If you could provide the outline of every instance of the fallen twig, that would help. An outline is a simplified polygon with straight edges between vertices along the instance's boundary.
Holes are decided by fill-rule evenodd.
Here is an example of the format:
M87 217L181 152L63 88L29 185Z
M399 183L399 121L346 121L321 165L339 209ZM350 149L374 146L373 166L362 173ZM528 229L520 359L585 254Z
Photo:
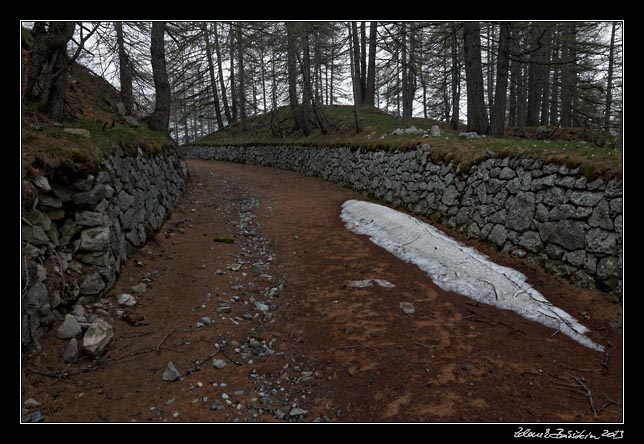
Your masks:
M496 320L484 315L482 315L470 309L466 309L469 310L467 311L473 314L474 316L486 319L489 321L491 321L492 325L498 324L517 332L519 332L525 335L527 335L527 333L522 330L519 329L511 326L500 321ZM476 320L476 318L474 317L468 316L463 318L463 319L467 319ZM478 322L484 322L482 321L478 320L480 321Z
M234 364L238 366L242 366L243 365L242 363L235 360L230 356L228 354L225 349L222 349L222 351L225 357L229 360Z
M425 348L431 349L440 348L440 346L438 345L427 345L419 342L413 341L411 341L415 344Z
M218 350L206 358L198 361L198 364L193 367L192 367L185 372L182 376L190 375L196 371L200 370L200 369L203 365L204 364L215 356L220 352L222 351L222 349L218 349Z
M157 354L160 350L160 348L163 344L168 338L176 329L180 324L181 323L178 323L171 329L157 345L156 348L156 350Z

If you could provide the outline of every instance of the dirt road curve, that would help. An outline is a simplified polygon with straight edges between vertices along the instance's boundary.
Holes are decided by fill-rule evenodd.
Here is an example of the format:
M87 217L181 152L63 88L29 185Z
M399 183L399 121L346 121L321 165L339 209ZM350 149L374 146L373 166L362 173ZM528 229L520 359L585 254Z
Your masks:
M23 364L23 398L36 398L46 422L222 422L243 421L428 422L617 422L622 420L622 352L621 307L600 294L575 288L518 259L499 256L479 244L478 248L498 262L521 270L537 290L593 330L589 336L601 344L609 344L609 355L599 354L551 330L510 312L476 304L467 298L438 289L424 273L344 228L339 217L341 203L359 195L320 180L280 170L207 161L189 161L190 175L188 190L178 209L152 241L127 264L110 296L88 311L113 320L115 338L99 361L84 357L67 366L60 357L66 342L55 338L55 329L41 341L46 352ZM138 304L118 318L116 297L145 279L147 290L136 296ZM379 286L353 288L351 281L382 278L396 285L392 289ZM161 380L169 360L182 376L173 383ZM409 316L399 307L402 302L412 303L416 311Z

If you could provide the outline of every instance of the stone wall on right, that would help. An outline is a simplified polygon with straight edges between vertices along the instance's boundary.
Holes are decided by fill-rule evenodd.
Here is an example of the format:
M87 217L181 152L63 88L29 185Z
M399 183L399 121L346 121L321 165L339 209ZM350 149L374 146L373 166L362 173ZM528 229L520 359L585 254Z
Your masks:
M493 156L465 170L459 164L432 160L427 144L408 151L365 151L339 147L255 146L188 147L183 149L188 157L256 164L297 171L339 184L391 205L428 218L464 232L470 237L494 243L503 252L528 259L581 287L593 287L622 296L622 249L623 242L622 179L618 177L589 179L578 169L555 163L547 163L535 158L504 158Z

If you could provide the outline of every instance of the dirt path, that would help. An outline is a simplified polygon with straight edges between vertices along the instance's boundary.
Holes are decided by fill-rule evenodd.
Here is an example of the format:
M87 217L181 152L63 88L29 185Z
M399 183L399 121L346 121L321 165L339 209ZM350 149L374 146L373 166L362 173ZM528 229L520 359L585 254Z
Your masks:
M539 292L591 328L589 336L601 344L610 344L609 355L599 354L555 332L510 312L476 304L467 298L438 289L424 273L344 228L339 217L341 203L361 195L300 174L264 168L207 161L189 161L190 177L187 195L157 236L126 265L110 297L87 311L113 318L115 337L103 358L95 361L86 357L66 367L60 356L65 342L55 338L55 329L41 341L46 352L23 366L23 397L38 399L45 421L194 422L264 421L419 422L615 422L622 421L622 371L621 306L608 302L605 294L577 289L523 261L501 256L478 244L479 249L501 264L520 269ZM145 279L147 291L137 296L138 304L121 318L115 315L117 296ZM352 288L351 281L383 278L396 286ZM179 381L167 382L161 378L170 360L181 374ZM412 303L416 313L408 315L400 308L402 301ZM213 325L197 326L205 315L212 319ZM229 237L234 243L215 242Z

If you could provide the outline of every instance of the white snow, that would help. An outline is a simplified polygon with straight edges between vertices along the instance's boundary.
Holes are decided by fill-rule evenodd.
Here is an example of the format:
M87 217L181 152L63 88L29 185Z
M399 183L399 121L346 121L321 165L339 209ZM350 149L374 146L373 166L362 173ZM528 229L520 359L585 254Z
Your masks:
M406 214L381 205L355 200L348 200L342 206L341 217L346 227L357 234L368 235L373 242L401 259L414 264L427 273L440 288L467 296L477 301L514 311L524 317L560 331L580 343L594 350L603 351L603 347L595 343L583 334L590 331L570 315L554 305L526 282L526 277L518 271L496 264L477 251L454 240L434 227Z
M375 285L380 286L386 288L392 288L396 286L392 283L383 279L371 279L367 280L352 281L350 284L351 287L358 288L370 287Z

